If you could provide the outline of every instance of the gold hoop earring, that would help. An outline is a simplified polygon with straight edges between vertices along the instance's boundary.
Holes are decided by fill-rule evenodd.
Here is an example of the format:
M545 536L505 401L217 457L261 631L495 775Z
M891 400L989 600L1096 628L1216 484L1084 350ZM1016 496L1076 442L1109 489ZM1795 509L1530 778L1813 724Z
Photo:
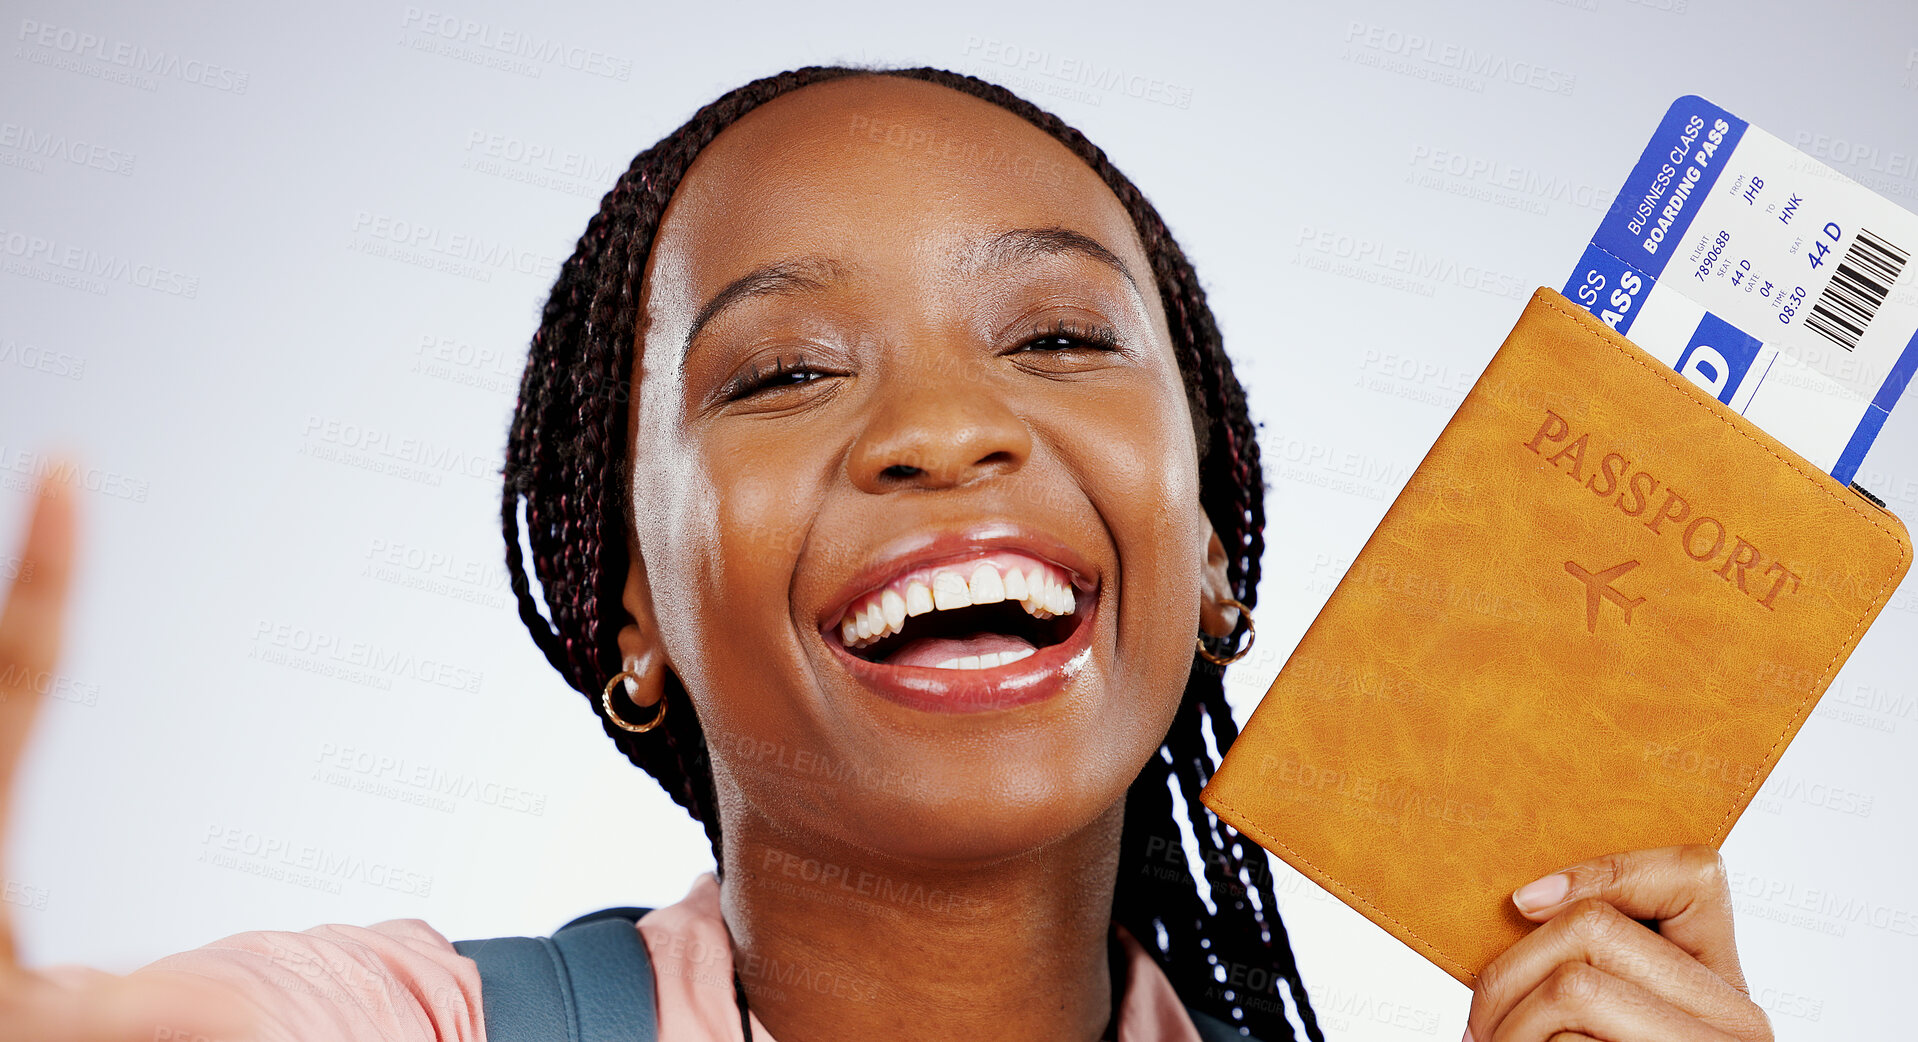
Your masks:
M619 716L613 708L612 699L614 687L627 677L638 681L638 675L630 670L623 670L606 683L602 696L602 706L607 717L617 726L629 732L644 733L657 727L663 720L667 707L667 700L663 691L657 706L656 712L651 720L641 725L630 724Z
M1241 602L1231 598L1222 598L1222 604L1237 608L1243 617L1246 628L1246 640L1244 646L1230 656L1218 656L1208 650L1202 638L1194 638L1199 654L1208 661L1221 666L1233 663L1244 657L1249 651L1256 638L1255 628L1249 608Z

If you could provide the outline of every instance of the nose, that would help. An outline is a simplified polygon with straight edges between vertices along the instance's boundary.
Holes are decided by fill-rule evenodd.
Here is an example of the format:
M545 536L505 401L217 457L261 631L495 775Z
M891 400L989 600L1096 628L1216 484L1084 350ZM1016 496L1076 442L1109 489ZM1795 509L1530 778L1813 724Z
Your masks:
M860 490L875 494L906 488L936 489L958 487L992 476L1010 474L1024 465L1032 452L1031 431L1005 400L996 380L955 378L922 371L915 374L899 373L875 394L869 418L851 450L848 465L851 480Z

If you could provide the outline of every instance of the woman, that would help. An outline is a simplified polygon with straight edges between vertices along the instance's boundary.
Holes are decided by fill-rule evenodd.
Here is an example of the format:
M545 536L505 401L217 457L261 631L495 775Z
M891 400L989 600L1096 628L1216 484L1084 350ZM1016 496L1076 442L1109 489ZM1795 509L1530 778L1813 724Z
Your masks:
M1262 549L1263 490L1254 431L1195 274L1145 198L1073 129L996 87L936 70L807 68L729 92L637 160L605 199L560 275L533 341L508 448L503 521L520 614L555 667L597 706L610 737L707 828L719 869L639 926L658 972L661 1038L1196 1039L1194 1020L1216 1019L1268 1040L1320 1036L1258 850L1200 809L1195 796L1234 733L1218 665L1243 643ZM1496 961L1473 996L1468 1039L1770 1039L1766 1018L1744 993L1723 873L1709 848L1673 848L1605 857L1521 888L1513 900L1542 926ZM166 959L127 978L7 970L0 1039L227 1037L249 1020L268 1037L477 1038L482 998L474 968L423 922L242 935ZM64 568L65 509L54 499L37 515L25 556L44 563L8 600L0 647L28 668L52 662ZM23 739L27 698L6 702L8 765ZM1204 896L1182 854L1180 806L1203 856ZM534 598L519 553L521 502L540 598Z

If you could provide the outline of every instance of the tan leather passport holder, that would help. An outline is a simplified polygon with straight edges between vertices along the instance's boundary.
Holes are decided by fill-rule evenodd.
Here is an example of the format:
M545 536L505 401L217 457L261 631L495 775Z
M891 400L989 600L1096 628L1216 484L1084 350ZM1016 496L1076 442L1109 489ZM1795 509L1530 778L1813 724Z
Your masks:
M1509 903L1513 889L1557 869L1606 853L1684 843L1719 845L1909 566L1912 543L1899 519L1823 472L1555 292L1541 288L1309 628L1201 797L1218 815L1469 986L1486 964L1533 928Z

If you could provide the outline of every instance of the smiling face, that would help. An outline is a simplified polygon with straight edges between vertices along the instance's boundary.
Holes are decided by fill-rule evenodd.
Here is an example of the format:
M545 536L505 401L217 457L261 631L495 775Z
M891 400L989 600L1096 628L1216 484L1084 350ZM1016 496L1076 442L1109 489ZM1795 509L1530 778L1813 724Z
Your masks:
M792 830L896 857L956 862L986 861L1043 846L1111 811L1161 740L1182 696L1203 606L1225 592L1223 555L1201 508L1192 421L1152 272L1126 211L1100 177L1049 135L997 106L927 82L872 75L814 84L761 105L720 134L695 160L664 214L644 273L633 420L635 550L621 654L665 663L685 682L708 738L717 791Z

